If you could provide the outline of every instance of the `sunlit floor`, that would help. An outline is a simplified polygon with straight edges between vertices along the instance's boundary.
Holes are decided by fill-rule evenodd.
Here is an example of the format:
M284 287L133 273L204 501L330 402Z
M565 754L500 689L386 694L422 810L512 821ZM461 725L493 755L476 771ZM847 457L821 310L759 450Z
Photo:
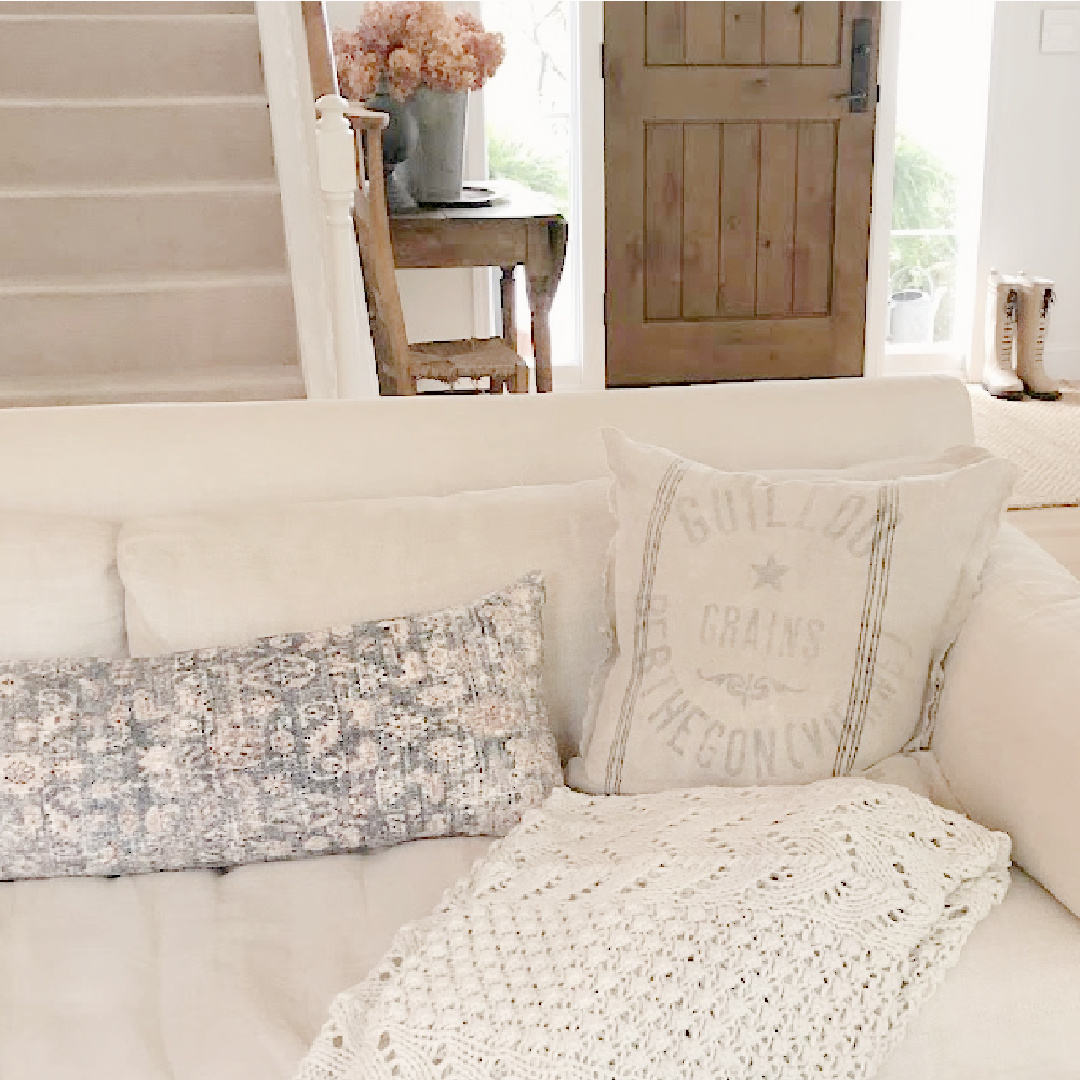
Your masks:
M1011 502L1009 520L1026 532L1080 578L1080 383L1066 384L1063 398L1054 403L1028 399L1014 402L995 399L979 386L968 386L972 399L976 443L1015 462L1021 471Z
M1014 461L1022 469L1010 505L1015 508L1080 506L1080 384L1066 384L1062 398L1053 402L1030 399L1011 401L994 398L980 386L970 386L976 437L976 442L994 453Z

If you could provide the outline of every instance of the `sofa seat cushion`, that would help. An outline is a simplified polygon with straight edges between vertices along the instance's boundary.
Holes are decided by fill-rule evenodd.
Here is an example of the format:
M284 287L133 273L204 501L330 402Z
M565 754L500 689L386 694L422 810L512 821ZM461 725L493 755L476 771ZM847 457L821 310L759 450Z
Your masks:
M0 1042L0 1075L17 1080L206 1080L288 1080L327 1017L332 996L358 981L386 952L399 925L430 913L444 893L491 843L482 837L421 841L372 854L331 856L312 861L245 866L229 872L193 871L105 880L87 878L0 884L0 965L10 976L0 982L4 1037ZM1007 898L973 932L958 961L876 1080L1060 1080L1074 1076L1080 1049L1080 924L1024 873L1015 870Z
M106 879L74 878L0 884L0 1012L0 1077L20 1080L288 1080L327 1016L333 995L357 981L383 956L400 924L426 916L444 892L490 845L488 837L417 841L371 855L326 856L300 862L249 865L224 873L200 870Z
M973 930L955 969L948 975L874 1080L1070 1080L1078 1075L1080 1045L1080 923L1032 878L1013 868L1011 888L1002 905Z

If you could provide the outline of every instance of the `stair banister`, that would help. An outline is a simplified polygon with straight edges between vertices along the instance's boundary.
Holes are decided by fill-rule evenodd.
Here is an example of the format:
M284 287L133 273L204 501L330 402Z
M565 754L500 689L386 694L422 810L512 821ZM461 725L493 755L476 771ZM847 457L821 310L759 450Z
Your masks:
M307 47L308 64L315 100L331 94L337 94L339 90L332 43L324 0L301 0L301 9Z
M306 30L302 3L257 0L256 6L291 276L305 385L310 398L354 398L378 396L375 359L368 328L362 278L349 210L356 180L354 163L347 180L342 167L345 152L353 163L356 150L345 146L340 125L343 115L327 116L321 135L315 121L313 69L308 64L317 52Z
M371 366L374 371L373 352L359 263L352 209L358 180L355 136L353 128L347 117L350 104L337 94L326 94L316 101L316 135L321 183L325 202L331 265L332 305L335 341L338 354L338 382L340 397L377 396L377 384L373 393L363 394L356 378L358 373L348 358L359 354L366 348L372 355Z

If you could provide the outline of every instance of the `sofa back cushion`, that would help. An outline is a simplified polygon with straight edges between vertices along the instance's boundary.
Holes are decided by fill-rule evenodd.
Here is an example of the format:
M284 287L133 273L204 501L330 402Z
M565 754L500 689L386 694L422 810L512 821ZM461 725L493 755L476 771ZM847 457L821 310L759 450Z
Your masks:
M134 657L247 642L262 635L294 632L463 604L533 570L543 574L547 597L544 612L544 691L562 757L578 752L583 709L592 673L608 652L603 578L615 521L609 509L609 481L598 481L510 488L445 496L287 504L252 510L148 518L126 522L119 537L119 566L125 589L130 647Z
M605 453L598 430L605 425L712 466L733 470L842 467L860 462L913 455L928 456L973 440L970 398L962 382L944 376L898 379L787 380L535 395L439 395L371 400L145 404L0 410L0 459L20 462L0 492L0 508L83 515L118 520L276 502L438 495L530 484L564 483L606 477Z
M122 588L116 569L116 526L106 522L62 515L11 512L0 514L0 659L30 660L56 656L85 657L119 657L125 655Z

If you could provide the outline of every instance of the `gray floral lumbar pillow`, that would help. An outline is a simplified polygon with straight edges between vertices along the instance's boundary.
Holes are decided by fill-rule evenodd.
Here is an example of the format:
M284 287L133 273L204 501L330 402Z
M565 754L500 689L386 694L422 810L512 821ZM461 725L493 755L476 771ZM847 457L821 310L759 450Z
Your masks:
M468 607L325 630L263 638L247 646L209 649L144 659L0 663L0 879L108 875L235 864L377 848L417 838L505 833L562 778L541 694L541 578L534 574Z

